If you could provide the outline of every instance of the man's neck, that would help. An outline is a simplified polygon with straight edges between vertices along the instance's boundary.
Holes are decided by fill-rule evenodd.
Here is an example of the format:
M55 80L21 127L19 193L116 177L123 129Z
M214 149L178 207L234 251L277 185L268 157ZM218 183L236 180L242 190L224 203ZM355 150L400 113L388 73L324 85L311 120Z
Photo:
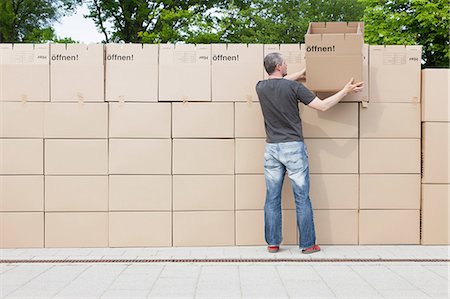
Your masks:
M270 75L269 75L268 79L278 79L283 78L282 74L280 73L274 73Z

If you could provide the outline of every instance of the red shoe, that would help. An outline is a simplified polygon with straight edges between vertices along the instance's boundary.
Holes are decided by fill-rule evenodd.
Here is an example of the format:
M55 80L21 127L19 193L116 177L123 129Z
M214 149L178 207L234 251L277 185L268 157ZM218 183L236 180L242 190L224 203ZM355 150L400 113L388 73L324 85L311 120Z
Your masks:
M303 249L302 252L304 254L309 254L320 251L321 250L320 246L316 245L314 245L308 248Z
M269 253L275 253L279 251L279 246L273 246L271 245L267 247Z

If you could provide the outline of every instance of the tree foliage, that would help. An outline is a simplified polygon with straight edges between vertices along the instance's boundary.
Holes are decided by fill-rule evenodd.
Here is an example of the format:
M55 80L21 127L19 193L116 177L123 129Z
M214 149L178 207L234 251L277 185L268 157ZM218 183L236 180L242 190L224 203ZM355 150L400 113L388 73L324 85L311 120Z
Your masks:
M368 0L359 0L366 6L364 18L365 24L365 41L370 44L389 45L423 45L423 59L425 62L425 66L449 67L449 34L450 6L448 0L400 0L390 1Z

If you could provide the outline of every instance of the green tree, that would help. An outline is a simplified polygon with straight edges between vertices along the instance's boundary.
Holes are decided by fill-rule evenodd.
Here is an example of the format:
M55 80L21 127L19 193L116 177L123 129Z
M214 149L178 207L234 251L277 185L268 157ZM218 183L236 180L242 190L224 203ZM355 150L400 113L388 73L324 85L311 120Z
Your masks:
M365 23L365 39L368 44L391 45L423 45L423 58L426 67L448 67L450 58L449 53L449 30L450 6L448 0L393 0L389 1L371 0L359 0L366 6L364 19Z
M44 42L55 38L54 32L51 26L53 22L57 21L61 17L66 14L70 14L75 9L76 0L0 0L0 43L27 42Z

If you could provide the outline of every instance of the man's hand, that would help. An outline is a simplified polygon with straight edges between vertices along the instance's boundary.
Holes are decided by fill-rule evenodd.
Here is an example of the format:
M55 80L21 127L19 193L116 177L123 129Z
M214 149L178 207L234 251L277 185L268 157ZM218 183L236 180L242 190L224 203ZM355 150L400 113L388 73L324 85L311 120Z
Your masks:
M357 83L353 83L354 79L352 77L351 80L344 86L343 91L346 95L349 94L359 92L363 89L364 85L364 82L362 81Z
M301 71L290 74L285 76L284 78L290 80L304 82L306 79L306 69L302 69Z

